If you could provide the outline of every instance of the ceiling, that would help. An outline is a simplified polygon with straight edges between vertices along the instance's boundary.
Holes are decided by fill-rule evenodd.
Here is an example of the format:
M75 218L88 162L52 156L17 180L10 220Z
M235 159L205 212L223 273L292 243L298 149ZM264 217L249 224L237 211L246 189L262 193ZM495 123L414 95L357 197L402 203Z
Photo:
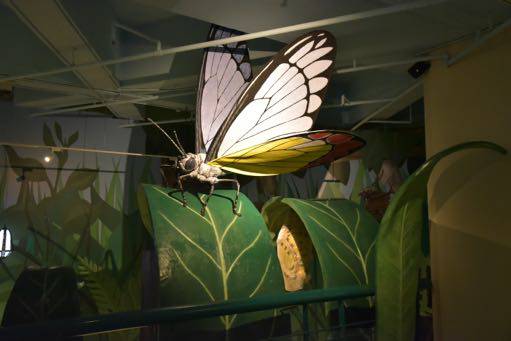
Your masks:
M160 43L163 49L205 41L211 22L250 33L344 15L364 13L383 8L397 8L415 3L407 0L264 0L259 1L205 0L87 0L2 0L0 4L0 38L5 46L0 71L2 77L21 76L14 80L0 82L0 91L12 91L12 99L16 105L31 108L34 113L59 115L78 111L85 115L95 112L137 121L157 111L159 119L173 120L188 117L194 111L196 91L202 56L201 49L132 62L80 69L43 77L35 73L86 63L94 63L154 51ZM439 3L422 1L422 7L369 18L353 20L325 27L334 34L338 42L337 67L344 68L405 60L429 53L441 46L460 39L473 39L478 31L490 29L511 18L511 6L502 0L450 0ZM418 81L408 75L407 70L414 62L400 66L334 75L326 100L329 106L322 109L319 122L331 128L351 128L362 119L388 103L384 102L340 107L342 95L352 102L394 98ZM283 34L251 40L249 46L255 73L269 57L303 32L294 31ZM387 118L421 96L417 90L397 105L390 106L379 118Z

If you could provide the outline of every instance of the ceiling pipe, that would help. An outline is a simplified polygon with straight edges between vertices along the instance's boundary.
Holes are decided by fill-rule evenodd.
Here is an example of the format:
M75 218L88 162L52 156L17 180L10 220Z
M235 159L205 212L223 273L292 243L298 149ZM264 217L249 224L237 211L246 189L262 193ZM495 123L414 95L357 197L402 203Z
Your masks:
M410 104L409 108L408 113L409 111L409 119L407 120L370 120L366 123L383 124L398 124L396 125L405 124L412 124L413 122L412 106Z
M94 93L100 93L112 97L121 96L131 98L138 98L143 99L151 94L145 94L127 93L120 91L102 89L90 87L86 88L64 83L49 82L42 80L21 80L13 83L13 87L23 88L33 90L41 90L54 92L66 95L77 95L92 98L98 100ZM108 100L107 97L101 99Z
M431 61L440 59L447 60L448 56L445 54L440 55L425 56L407 59L393 62L381 63L363 66L356 66L336 69L333 73L339 74L343 74L363 71L377 69L381 69L399 66L412 64L418 62Z
M187 92L176 94L164 95L156 96L158 95L141 97L140 95L138 98L122 100L110 101L106 102L80 106L70 107L62 109L55 110L36 113L31 114L30 117L37 117L55 115L76 111L98 108L113 105L124 104L131 103L144 104L149 101L165 99L178 97L185 96L196 93L196 91Z
M65 73L83 69L105 66L142 60L157 57L202 49L215 46L269 37L297 31L306 30L348 22L371 18L413 10L443 3L448 0L422 0L381 8L325 19L273 29L226 38L164 49L156 51L124 57L97 62L75 65L47 71L0 78L0 82L10 81L27 78L34 78Z
M79 106L72 107L43 112L35 113L31 114L30 117L38 117L56 115L70 112L74 111L78 111L97 108L104 107L111 105L115 105L133 103L144 103L147 101L159 99L159 96L149 96L143 99L139 98L123 100L113 101L94 104Z
M348 107L355 106L366 105L391 102L395 100L395 98L384 98L382 99L363 100L355 101L347 101L343 103L337 104L332 104L324 105L320 108L325 109L343 107Z
M383 124L409 124L413 123L412 121L408 120L392 121L394 120L371 120L366 123Z
M451 66L458 62L474 51L485 43L491 38L511 25L511 18L508 19L483 36L476 39L475 42L459 53L452 57L447 60L447 66Z
M354 126L351 129L351 131L354 131L363 125L369 122L374 117L375 117L385 110L390 107L395 103L409 95L412 92L423 84L423 81L418 81L398 95L393 101L388 103L377 109L377 110L366 116Z
M154 123L161 125L170 124L191 122L195 121L195 117L189 117L191 118L181 119L168 120L154 121ZM143 126L149 126L154 124L151 122L138 122L140 123L135 123L120 125L119 128L133 128Z

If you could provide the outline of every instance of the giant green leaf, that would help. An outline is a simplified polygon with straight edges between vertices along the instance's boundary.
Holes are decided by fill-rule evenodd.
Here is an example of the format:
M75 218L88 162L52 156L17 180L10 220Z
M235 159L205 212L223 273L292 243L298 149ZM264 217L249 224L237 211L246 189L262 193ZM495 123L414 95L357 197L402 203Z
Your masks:
M298 224L303 224L312 242L317 255L324 287L336 287L346 285L372 285L374 281L374 246L378 228L378 224L371 215L360 206L348 200L343 199L323 200L307 200L287 198L274 198L263 207L263 214L270 230L277 233L282 225L291 226Z
M139 194L139 206L144 222L154 239L158 253L161 279L160 301L163 306L170 306L211 303L231 299L254 297L260 294L282 292L283 284L276 257L276 252L269 233L259 212L244 195L240 193L239 208L240 216L233 214L232 203L235 194L234 190L217 190L211 198L204 215L200 215L201 205L197 196L186 191L187 207L182 206L180 191L152 185L142 185ZM203 327L223 330L227 330L259 318L264 315L252 313L248 314L227 316L204 322Z
M434 166L443 158L453 153L469 148L484 148L506 153L505 149L495 144L488 142L468 142L451 147L435 155L426 162L404 182L393 198L382 220L377 240L376 270L377 330L377 340L382 341L390 340L395 341L414 340L416 312L416 300L418 285L418 276L421 254L421 245L423 218L423 209L426 198L427 183Z

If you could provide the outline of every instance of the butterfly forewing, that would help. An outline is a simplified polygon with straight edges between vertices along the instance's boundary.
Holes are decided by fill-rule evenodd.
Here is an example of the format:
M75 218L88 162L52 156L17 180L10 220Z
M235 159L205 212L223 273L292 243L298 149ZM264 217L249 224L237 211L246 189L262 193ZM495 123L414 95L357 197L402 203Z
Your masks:
M311 128L317 116L318 110L323 100L335 60L336 50L335 38L325 31L315 31L302 36L282 50L272 59L254 79L246 89L231 113L226 118L224 123L215 136L206 157L207 161L226 156L275 139L280 136L307 131Z
M196 153L203 153L208 151L213 139L251 80L252 76L247 46L245 42L239 42L209 48L205 50L199 83L199 87L197 99L196 136ZM208 40L215 40L243 34L231 29L213 25L208 36Z

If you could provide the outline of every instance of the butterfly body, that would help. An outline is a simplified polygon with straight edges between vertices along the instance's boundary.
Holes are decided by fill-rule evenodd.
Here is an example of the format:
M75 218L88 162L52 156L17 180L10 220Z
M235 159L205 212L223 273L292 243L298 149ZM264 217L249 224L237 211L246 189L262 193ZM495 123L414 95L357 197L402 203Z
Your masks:
M186 206L187 202L184 196L183 181L187 180L196 181L202 183L210 184L210 191L204 202L201 198L202 206L201 214L204 214L204 212L210 197L214 191L215 185L221 182L233 182L237 187L237 194L233 204L233 212L238 215L238 212L236 211L240 186L236 179L221 179L219 177L225 174L220 167L211 165L205 161L206 157L206 154L202 153L197 154L187 153L178 160L177 166L181 174L178 179L178 183L182 194L183 205Z
M185 177L189 178L194 179L200 182L212 184L216 184L219 180L218 177L225 174L220 167L213 166L204 161L205 159L205 154L201 153L197 154L188 153L183 157L178 160L178 166L182 174L181 177Z

